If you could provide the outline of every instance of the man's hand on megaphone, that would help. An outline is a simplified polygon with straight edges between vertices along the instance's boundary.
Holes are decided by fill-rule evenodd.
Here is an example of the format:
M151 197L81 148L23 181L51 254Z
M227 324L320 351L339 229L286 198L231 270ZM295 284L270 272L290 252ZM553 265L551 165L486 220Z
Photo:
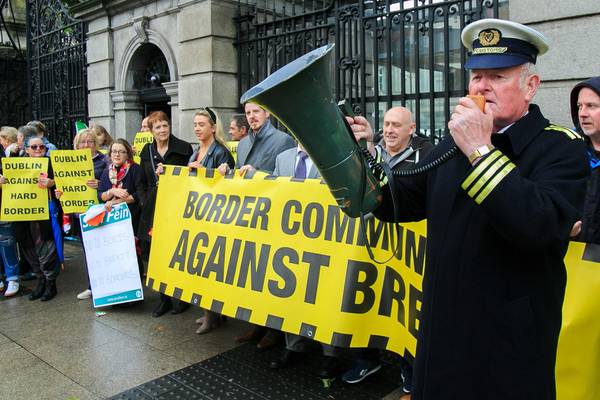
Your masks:
M373 138L374 136L372 128L369 123L367 119L361 116L357 116L353 117L345 117L357 141L364 139L367 143L367 147L369 151L372 155L375 155L375 151L373 143Z

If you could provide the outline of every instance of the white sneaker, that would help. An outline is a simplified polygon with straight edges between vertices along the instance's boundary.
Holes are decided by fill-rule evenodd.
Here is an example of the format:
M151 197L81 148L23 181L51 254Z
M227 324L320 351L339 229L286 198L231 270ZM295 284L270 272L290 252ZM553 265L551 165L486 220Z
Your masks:
M77 295L77 299L82 300L88 299L92 296L92 292L90 289L86 289Z
M4 294L5 297L9 297L14 295L18 293L19 289L19 282L15 281L9 281L8 284L6 292Z

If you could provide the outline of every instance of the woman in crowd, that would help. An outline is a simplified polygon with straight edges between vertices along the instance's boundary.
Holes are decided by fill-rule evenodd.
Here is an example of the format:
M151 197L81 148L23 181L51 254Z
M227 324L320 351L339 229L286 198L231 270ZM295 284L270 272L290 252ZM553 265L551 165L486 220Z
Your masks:
M151 113L148 117L148 127L154 136L154 142L146 144L140 154L142 172L140 188L141 192L139 197L142 201L142 209L138 235L142 244L143 253L146 258L149 254L151 235L159 176L163 171L163 164L186 166L193 151L191 145L171 134L169 120L166 114L161 111ZM168 295L162 294L160 303L153 313L153 317L160 317L172 308L172 313L176 314L185 311L190 304L179 301L173 301Z
M110 164L101 177L98 189L98 197L101 202L105 202L105 206L108 212L114 205L125 202L130 210L132 224L134 228L138 226L141 209L140 205L138 188L140 187L141 173L141 168L133 160L133 150L130 144L124 139L118 137L111 145L109 149L110 160ZM138 265L141 278L143 274L143 265L138 254Z
M3 296L10 297L18 293L19 289L19 261L17 255L17 250L13 222L8 222L0 221L0 290L5 290L4 281L6 278L7 286ZM3 147L4 153L0 155L0 158L4 157L18 156L17 135L17 129L13 127L2 127L0 130L0 143Z
M90 179L86 182L87 186L93 189L98 189L101 176L107 168L110 161L108 157L98 151L100 143L99 138L92 129L81 129L74 138L74 149L80 150L83 149L90 149L92 156L94 171L94 178ZM90 298L92 294L88 279L88 288L77 295L78 299L82 300ZM79 224L79 219L76 215L74 226L78 227L76 234L81 236L81 231ZM57 197L60 197L61 193L56 190Z
M220 119L212 109L206 107L194 115L194 132L199 141L199 145L190 158L188 165L191 168L217 168L223 163L227 163L230 168L234 168L235 163L233 157L225 144L223 137L223 131ZM209 310L205 310L204 316L195 321L201 324L195 333L202 334L209 332L220 325L221 316L218 314Z
M27 126L33 127L36 131L38 137L42 138L43 142L46 147L47 151L46 155L49 155L50 152L57 149L55 145L49 142L48 137L48 131L44 123L38 120L28 121Z
M113 139L106 129L101 125L93 125L90 129L93 134L97 136L98 140L98 151L102 153L106 154L114 141Z
M203 167L206 168L216 168L223 163L227 163L231 169L234 167L235 162L225 143L221 120L212 109L207 107L194 115L194 132L199 141L199 145L192 155L189 161L188 166L195 168Z
M18 132L16 128L12 127L5 126L5 127L0 128L0 143L4 151L4 156L10 157L11 156L15 156L19 154L19 147L17 141Z
M37 285L29 297L30 301L41 298L42 301L49 301L57 295L56 280L60 270L60 264L54 238L51 219L57 216L51 212L50 219L15 223L15 236L20 246L22 254L30 265L37 278ZM38 158L45 157L47 149L43 139L28 132L24 132L24 145L26 156ZM41 173L38 179L38 186L47 189L49 202L55 201L51 190L54 186L53 173L49 162L47 174ZM0 181L4 186L8 183L3 176Z

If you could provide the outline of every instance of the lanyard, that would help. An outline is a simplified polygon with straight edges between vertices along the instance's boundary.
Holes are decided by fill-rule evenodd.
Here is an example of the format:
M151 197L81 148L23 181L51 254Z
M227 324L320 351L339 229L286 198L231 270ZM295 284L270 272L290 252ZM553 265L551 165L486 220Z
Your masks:
M592 169L594 169L600 166L600 160L592 151L588 149L587 152L588 154L588 158L591 170Z

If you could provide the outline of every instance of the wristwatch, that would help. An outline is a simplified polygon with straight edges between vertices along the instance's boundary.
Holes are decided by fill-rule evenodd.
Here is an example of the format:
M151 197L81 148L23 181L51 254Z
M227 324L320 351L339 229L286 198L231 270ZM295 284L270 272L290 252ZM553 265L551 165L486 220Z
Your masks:
M483 145L475 148L475 149L468 157L468 159L471 164L476 160L481 157L491 152L494 148L495 147L487 145Z

